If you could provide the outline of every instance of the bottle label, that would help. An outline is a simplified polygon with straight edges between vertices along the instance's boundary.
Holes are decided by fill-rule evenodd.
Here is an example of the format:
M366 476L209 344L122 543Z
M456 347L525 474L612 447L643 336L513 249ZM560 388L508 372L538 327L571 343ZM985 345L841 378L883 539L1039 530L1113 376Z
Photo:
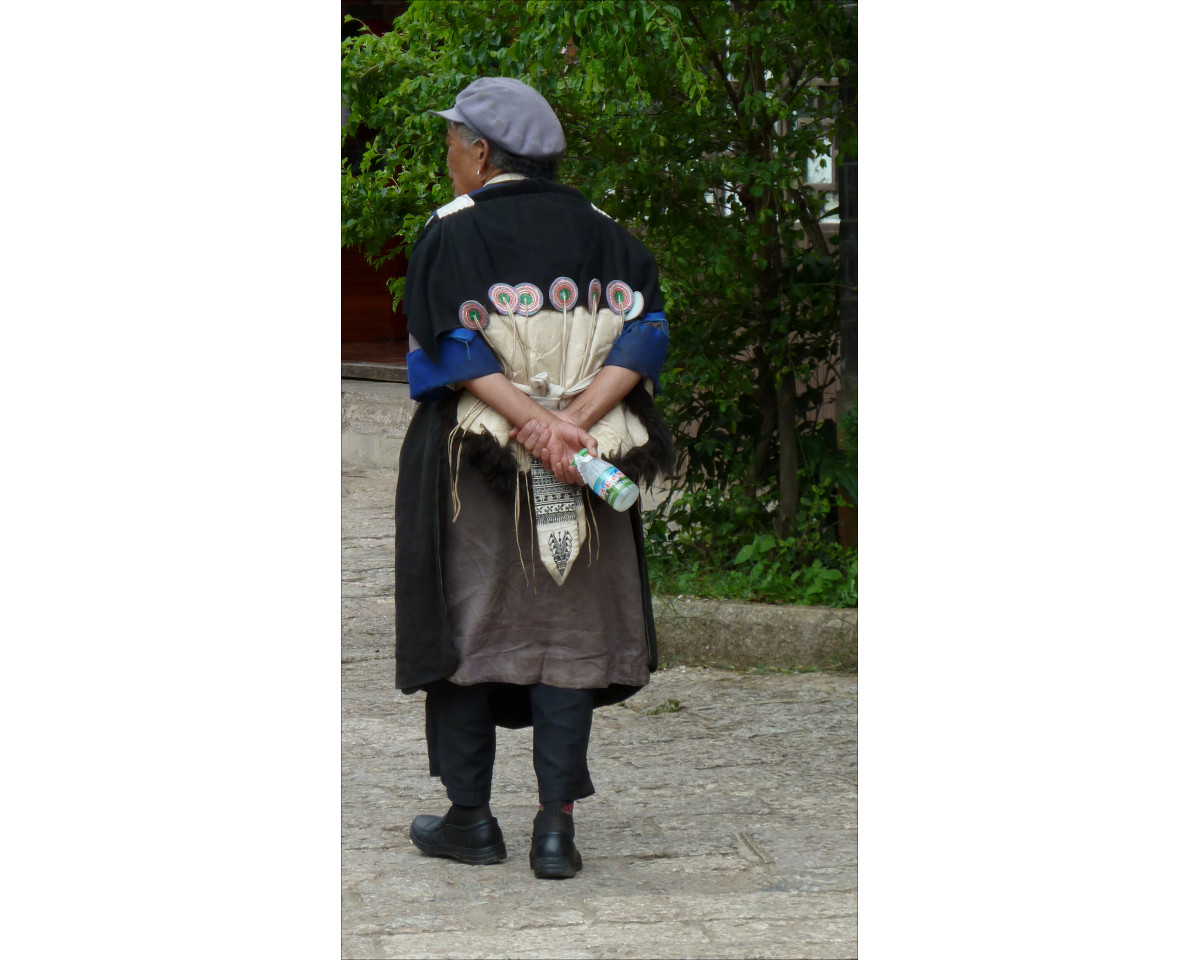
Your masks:
M628 507L628 491L632 488L636 489L635 484L616 467L589 455L585 448L574 455L573 462L592 491L616 509L622 510ZM626 500L618 507L618 501Z
M599 495L611 502L628 486L633 483L615 467L609 467L597 480L593 486L593 490Z

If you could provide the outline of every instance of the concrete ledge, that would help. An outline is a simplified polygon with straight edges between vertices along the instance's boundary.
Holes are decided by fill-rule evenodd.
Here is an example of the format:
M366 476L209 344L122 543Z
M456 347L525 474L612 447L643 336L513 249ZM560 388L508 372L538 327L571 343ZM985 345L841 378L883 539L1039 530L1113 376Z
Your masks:
M857 609L756 604L728 601L655 597L653 602L661 665L683 664L747 668L762 666L781 669L832 668L857 668Z
M401 445L416 405L409 397L407 382L366 381L342 379L342 466L384 469L395 469Z

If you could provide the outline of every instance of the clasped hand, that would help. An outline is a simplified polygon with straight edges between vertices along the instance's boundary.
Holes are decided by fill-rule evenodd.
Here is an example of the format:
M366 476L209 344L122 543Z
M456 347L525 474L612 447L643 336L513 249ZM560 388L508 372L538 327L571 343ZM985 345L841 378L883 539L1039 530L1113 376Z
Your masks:
M598 456L597 441L585 430L573 422L547 411L550 420L529 419L522 427L511 427L509 438L517 441L533 456L541 460L544 466L552 471L559 482L586 485L571 461L575 453L585 447L591 455Z

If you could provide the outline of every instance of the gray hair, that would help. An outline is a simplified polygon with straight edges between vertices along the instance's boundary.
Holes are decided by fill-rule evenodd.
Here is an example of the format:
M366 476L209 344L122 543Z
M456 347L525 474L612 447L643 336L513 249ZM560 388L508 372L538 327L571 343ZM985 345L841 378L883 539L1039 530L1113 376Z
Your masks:
M492 141L486 141L489 145L489 164L503 173L512 173L530 177L552 179L556 179L558 160L537 160L514 155ZM468 148L486 138L466 124L457 121L449 120L449 126Z

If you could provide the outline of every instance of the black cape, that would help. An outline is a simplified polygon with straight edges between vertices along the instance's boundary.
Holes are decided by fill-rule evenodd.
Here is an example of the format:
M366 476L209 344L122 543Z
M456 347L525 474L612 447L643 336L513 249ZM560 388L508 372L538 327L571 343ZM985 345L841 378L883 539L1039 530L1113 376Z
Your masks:
M410 257L404 296L409 331L435 363L439 355L438 335L460 326L459 308L470 299L493 311L488 294L493 283L533 283L546 295L556 278L567 276L578 282L580 301L585 301L590 280L599 278L603 292L611 280L622 280L645 296L645 313L664 310L655 261L649 251L623 228L592 205L578 190L549 180L531 179L501 183L476 193L473 207L431 219L419 236Z
M460 306L471 299L492 310L487 291L496 283L533 283L546 295L556 277L573 277L585 298L590 279L600 279L602 292L611 280L622 280L644 296L646 313L664 309L654 259L644 246L572 188L546 180L530 179L499 184L477 193L472 206L431 218L413 248L406 282L405 307L411 333L436 362L439 335L460 326ZM454 425L458 393L434 402L419 404L401 448L396 496L396 687L409 694L453 673L459 663L450 630L441 581L440 531L449 518L441 488L450 468L446 439ZM672 468L673 454L669 431L647 392L635 387L625 402L647 427L651 440L616 463L636 480ZM470 435L464 445L465 467L482 470L491 485L508 493L516 489L516 459L489 437ZM649 668L657 668L657 650L639 509L627 511L638 553ZM519 690L493 704L500 723L514 728L530 724L528 696L520 697ZM641 688L615 684L597 694L596 706L620 702Z

